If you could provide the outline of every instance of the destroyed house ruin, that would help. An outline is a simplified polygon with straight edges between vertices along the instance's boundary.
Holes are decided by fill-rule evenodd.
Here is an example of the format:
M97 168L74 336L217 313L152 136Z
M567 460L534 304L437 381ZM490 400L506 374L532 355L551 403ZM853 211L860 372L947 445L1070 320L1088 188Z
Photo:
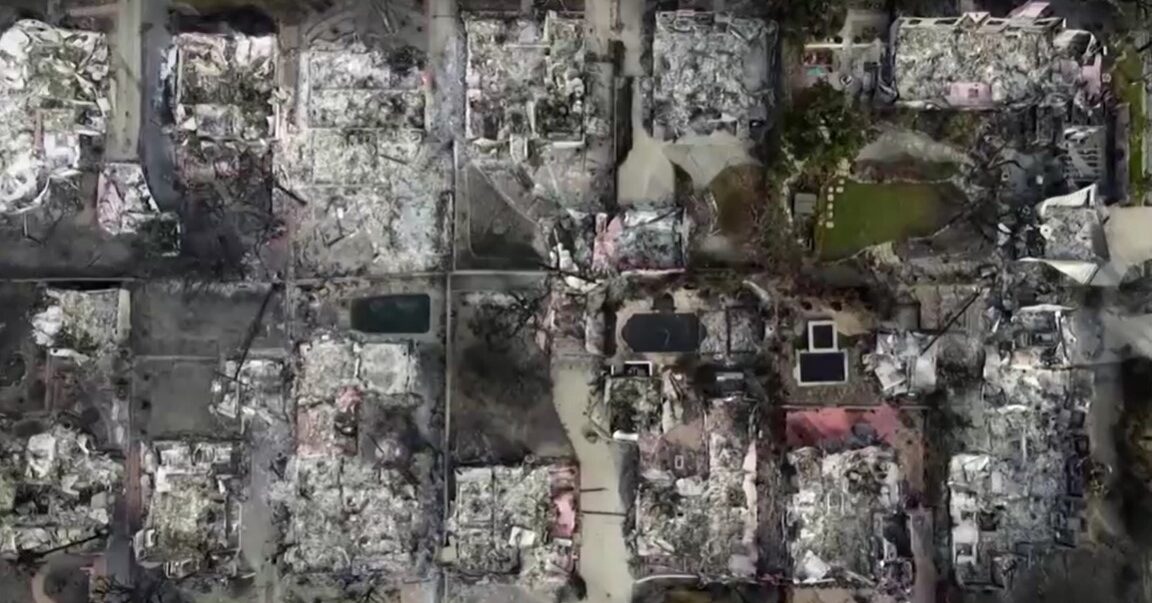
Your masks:
M465 20L467 47L465 126L467 138L480 147L508 145L506 153L522 162L528 155L528 145L538 143L577 145L583 144L585 127L585 102L583 20L550 11L543 21L470 18Z
M378 275L433 270L443 267L447 258L447 218L451 203L451 154L428 135L428 92L422 72L423 55L411 47L389 51L373 48L355 39L313 40L298 54L299 92L286 110L282 149L274 158L275 171L286 192L278 198L294 225L292 259L300 275L315 276L362 274Z
M232 574L237 570L232 563L239 549L242 452L239 446L231 442L213 442L159 441L142 452L142 466L147 478L147 514L143 529L135 535L134 546L138 559L146 565L161 564L169 576L181 577L196 572Z
M748 138L752 128L767 121L775 102L771 78L771 53L776 43L776 27L772 23L726 14L689 11L657 12L652 48L653 59L652 126L654 137L663 140L675 140L691 134L707 135L717 131L724 131L741 138Z
M1100 287L1115 287L1131 278L1152 256L1152 241L1146 235L1152 224L1152 208L1140 206L1106 206L1096 184L1073 192L1049 198L1036 206L1036 230L1040 244L1032 249L1033 256L1021 259L1026 262L1041 262L1055 269L1078 284Z
M621 376L608 378L605 394L612 429L616 439L635 442L638 450L638 480L632 509L634 526L627 538L633 554L633 574L639 576L662 573L697 573L713 579L750 579L755 576L758 553L756 545L757 488L755 483L757 457L750 420L750 402L739 395L703 401L689 391L683 375L667 372L659 376Z
M96 448L91 436L58 424L27 437L16 437L11 431L13 425L5 424L0 432L0 548L0 556L15 558L25 553L42 552L68 545L78 545L95 540L102 542L103 536L108 533L113 506L121 483L123 470L121 464Z
M801 584L823 583L899 585L908 583L913 573L907 540L892 535L905 530L902 512L904 478L892 450L882 446L873 445L839 452L826 452L814 447L802 447L788 453L788 464L795 469L794 489L787 502L787 519L790 537L788 545L793 564L793 580Z
M96 148L102 147L110 104L108 93L109 52L105 36L98 32L63 30L38 21L21 20L0 34L0 156L0 213L21 212L41 205L52 192L51 179L73 179L92 164Z
M901 17L891 26L889 55L892 82L898 103L915 108L944 108L966 110L985 110L1043 105L1061 108L1072 102L1088 108L1101 101L1102 46L1090 32L1065 28L1063 19L1049 15L1048 2L1030 1L1004 18L996 18L985 12L970 12L947 18Z
M1071 336L1062 308L1041 306L1021 309L996 335L1009 343L986 351L983 391L978 405L965 414L973 422L966 435L966 451L950 458L948 479L952 561L960 583L969 588L1010 587L1016 570L1044 561L1056 545L1075 546L1081 533L1085 488L1084 462L1089 451L1085 428L1089 403L1094 394L1092 371L1074 367L1083 352L1083 343Z
M288 516L285 538L290 545L284 561L294 572L349 572L368 575L384 575L393 580L419 580L429 573L438 536L439 490L435 476L436 464L431 452L413 447L411 416L424 399L415 391L419 365L412 343L360 342L346 337L323 334L301 344L297 350L298 376L295 385L295 453L288 463L286 486L277 496Z
M457 467L455 474L455 495L448 526L455 570L464 576L519 586L533 593L553 596L569 581L576 564L576 550L573 540L577 531L578 474L574 466L564 463L550 465L528 466Z

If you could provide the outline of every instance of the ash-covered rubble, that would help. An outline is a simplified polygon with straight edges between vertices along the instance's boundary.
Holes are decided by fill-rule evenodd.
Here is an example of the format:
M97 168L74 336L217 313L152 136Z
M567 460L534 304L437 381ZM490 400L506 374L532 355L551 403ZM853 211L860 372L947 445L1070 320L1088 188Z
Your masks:
M592 246L591 274L604 275L631 272L655 272L679 270L686 268L691 230L691 218L682 210L673 206L668 208L632 209L613 215L601 213L595 216L595 235Z
M224 363L223 370L211 384L214 402L210 409L216 415L239 424L241 433L248 433L253 425L258 429L291 423L291 414L285 400L285 369L283 360L270 358L248 358L243 361L229 360Z
M637 400L623 400L619 389L610 401L614 413L631 413L639 454L639 480L633 505L634 527L630 536L636 575L659 573L697 573L715 578L750 579L756 577L758 553L756 540L757 514L757 455L749 401L738 396L701 401L685 399L676 394Z
M31 340L37 351L32 355L24 355L25 379L43 380L45 387L42 391L44 407L48 411L76 413L82 416L89 415L98 420L84 423L102 445L123 444L126 436L122 418L127 411L128 392L117 384L121 382L125 368L121 351L128 341L129 291L121 288L81 290L47 288L39 291L29 321ZM25 395L37 397L33 387Z
M585 36L585 20L580 16L548 11L542 21L531 19L506 20L476 15L466 15L465 134L469 144L462 148L461 191L468 201L467 228L473 254L481 259L495 254L493 237L510 224L519 224L515 237L542 257L546 257L548 228L563 217L574 216L577 221L592 220L591 213L602 210L612 189L612 140L609 126L612 84L610 63L589 53ZM501 223L491 222L489 216L503 216Z
M74 178L91 165L107 129L109 58L107 41L103 33L60 29L38 21L22 19L0 34L0 69L4 74L0 79L0 166L0 214L30 210L44 203L51 193L52 183Z
M794 565L792 579L801 584L835 583L878 586L878 590L902 594L911 582L913 569L903 506L905 492L903 475L893 450L876 445L836 452L827 452L815 447L805 447L788 452L788 463L795 471L793 492L788 500L789 548Z
M166 255L175 255L179 251L181 228L178 213L169 211L162 211L156 202L147 184L143 170L139 164L122 162L105 162L97 180L96 208L97 222L103 232L113 236L137 234L145 234L156 246L158 251Z
M772 53L776 43L776 27L773 23L728 14L694 11L657 12L653 42L652 128L654 137L660 140L673 140L694 134L705 135L722 130L746 140L755 127L766 124L775 103L772 78Z
M93 437L57 423L29 436L15 436L14 425L5 420L0 434L0 555L13 558L25 553L42 552L68 545L101 540L109 531L112 509L120 490L123 470L119 462L96 448Z
M565 463L535 465L458 467L455 474L455 494L448 529L451 554L450 568L475 582L513 585L540 597L555 597L559 590L568 585L576 566L576 548L573 540L577 533L579 480L577 468Z
M1057 545L1076 546L1082 531L1089 448L1085 425L1095 389L1093 372L1084 366L1098 359L1099 325L1090 320L1073 320L1074 312L1063 306L1041 305L1022 308L1001 320L986 355L981 392L958 411L972 424L959 431L965 450L952 456L949 463L949 512L952 520L951 543L952 563L959 582L968 588L1009 588L1016 574L1045 561Z
M240 502L242 483L243 451L238 444L230 442L188 441L157 441L142 450L143 491L147 511L144 526L134 537L134 547L138 560L146 566L162 565L167 576L181 577L196 573L234 575L239 570L234 561L239 550Z
M1025 262L1041 262L1058 270L1077 284L1099 287L1114 287L1131 280L1140 267L1152 257L1152 243L1146 235L1152 224L1152 209L1141 206L1106 206L1096 184L1076 191L1047 199L1036 206L1035 223L1030 231L1031 236L1015 242L1015 250Z
M114 353L116 347L124 342L127 330L125 313L127 302L127 291L120 289L81 291L62 289L50 289L45 291L44 308L32 317L33 332L36 343L49 349L52 355L88 358Z
M374 275L429 271L441 269L447 261L452 176L450 150L430 132L428 120L428 92L422 72L424 57L417 50L407 47L388 51L370 47L353 38L333 41L314 40L299 54L297 94L287 110L275 167L277 180L284 190L277 203L291 215L293 255L298 274L306 276L366 274Z
M936 391L938 378L937 355L939 351L932 336L926 334L907 331L877 333L874 351L864 356L864 363L875 375L885 396L890 397L923 395Z
M943 108L977 110L1029 107L1039 105L1063 107L1072 101L1085 108L1102 102L1102 46L1089 31L1067 29L1063 19L1050 15L1048 2L1026 2L1005 18L994 17L986 12L968 12L955 17L901 17L891 27L889 57L896 103L918 108Z
M411 343L358 343L340 336L321 335L298 346L298 377L295 388L295 451L287 463L285 477L272 494L272 501L285 511L284 540L288 548L284 559L291 571L301 573L350 572L355 575L382 575L394 581L427 579L439 536L439 478L437 460L429 447L418 444L424 439L415 423L423 401L417 386L419 366Z
M174 35L163 66L162 77L172 122L168 129L174 148L176 181L182 197L183 216L193 254L204 254L211 249L243 269L254 269L261 264L259 248L279 235L280 226L272 205L271 166L275 128L273 108L277 49L275 36L249 36L237 33L217 34L187 32Z

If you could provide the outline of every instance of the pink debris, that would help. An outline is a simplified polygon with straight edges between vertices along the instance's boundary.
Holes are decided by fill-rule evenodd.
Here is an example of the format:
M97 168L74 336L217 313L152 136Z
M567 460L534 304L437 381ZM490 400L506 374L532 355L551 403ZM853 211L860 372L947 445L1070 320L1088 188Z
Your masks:
M355 412L359 405L362 399L362 392L357 388L348 386L341 389L337 395L336 400L336 406L339 411L344 413Z
M977 107L989 105L993 102L991 90L991 86L987 83L981 82L956 82L951 84L947 98L950 105L957 106Z
M553 538L571 539L577 532L579 476L577 468L572 465L557 465L550 468L550 486L554 511L554 520L550 530Z
M568 491L560 494L553 498L556 514L555 522L552 527L552 536L555 538L562 538L569 539L573 537L576 531L577 517L577 506L576 493L572 491Z
M610 271L616 268L617 258L617 242L624 228L622 219L618 216L610 218L605 214L599 214L596 218L592 264L593 270L604 272Z
M857 425L864 425L882 441L891 446L896 445L896 435L902 424L897 409L888 405L881 405L873 409L860 409L826 408L789 412L786 416L786 440L789 447L794 448L809 446L823 447L849 441L858 436L854 429Z

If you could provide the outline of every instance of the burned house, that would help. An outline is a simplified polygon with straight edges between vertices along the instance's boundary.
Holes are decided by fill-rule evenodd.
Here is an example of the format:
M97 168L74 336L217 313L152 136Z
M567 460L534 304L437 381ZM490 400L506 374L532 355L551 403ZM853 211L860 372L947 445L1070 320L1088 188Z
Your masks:
M185 221L198 227L222 229L202 244L197 236L191 239L199 245L222 246L214 250L241 268L264 270L259 249L276 234L271 195L271 164L275 131L273 96L277 46L274 36L249 36L241 34L180 33L174 36L162 72L172 123L168 129L174 149L176 183L184 199L195 201L186 205ZM208 251L197 247L195 253Z
M450 535L451 567L461 575L460 589L481 588L484 582L520 588L536 596L555 596L558 590L568 584L576 565L575 537L577 532L578 473L575 467L565 464L531 466L457 467L455 474L455 495L447 529Z
M1085 430L1089 403L1094 394L1093 375L1089 369L1076 368L1091 357L1093 339L1069 320L1067 309L1054 306L1024 307L1002 324L994 338L1001 343L987 352L982 393L962 412L972 424L962 431L966 451L954 455L949 462L949 511L953 524L951 535L952 560L959 582L969 588L1010 587L1015 573L1044 560L1056 545L1076 545L1081 531L1088 440Z
M771 57L776 44L776 27L772 23L726 14L690 11L657 12L653 41L652 132L657 140L674 140L691 135L706 135L722 130L742 139L750 137L752 129L767 122L775 102L771 77Z
M615 353L611 360L611 373L604 381L603 400L610 436L636 453L635 498L630 508L632 527L626 538L633 556L632 571L637 576L664 573L698 573L714 579L754 579L760 552L756 536L758 504L755 402L746 397L743 368L758 354L765 336L765 322L754 299L696 288L664 288L629 297L607 322L614 325ZM685 368L698 365L715 367L715 375L701 379L699 372Z
M911 555L902 507L904 502L904 478L894 452L885 446L874 445L828 453L816 447L802 447L788 453L788 463L795 469L794 490L786 503L790 537L788 547L794 565L792 573L795 582L803 584L837 583L844 584L880 584L882 589L893 588L900 591L911 581L912 572Z
M1094 106L1102 100L1102 46L1090 32L1066 28L1063 19L1052 15L1047 2L1029 1L1004 18L993 17L988 12L970 12L947 18L900 17L891 26L889 56L892 83L897 103L914 108L944 108L964 110L987 110L1042 105L1060 108L1073 102L1084 107Z
M1146 235L1148 227L1152 225L1152 211L1140 206L1128 207L1106 206L1095 184L1077 191L1047 199L1036 206L1036 221L1037 243L1026 252L1029 256L1021 259L1026 262L1041 262L1057 270L1077 284L1101 287L1116 286L1133 276L1136 269L1152 258L1152 244Z
M549 11L542 20L530 18L500 19L482 15L466 15L463 23L466 42L464 109L466 145L458 156L460 203L457 209L458 257L477 266L539 266L549 255L551 229L562 219L588 220L607 203L613 187L613 141L609 126L613 87L611 62L591 56L585 36L586 22L581 15Z
M10 422L0 434L0 445L3 449L0 464L0 555L12 558L25 554L48 551L68 545L80 546L93 541L101 542L109 530L113 508L122 483L123 469L120 463L96 448L93 438L77 430L57 424L24 437L14 435Z
M99 32L63 30L38 21L21 20L0 34L0 66L5 74L0 81L0 163L0 213L22 212L41 205L53 193L53 189L70 182L94 161L95 148L102 146L110 105L108 93L109 53L106 37Z
M448 248L448 220L451 207L451 156L447 147L430 134L428 92L422 69L423 56L412 48L382 50L353 39L309 40L295 63L298 92L283 112L282 148L275 157L277 178L283 186L276 203L289 215L293 262L299 275L312 276L367 274L380 275L438 270L447 264Z
M631 209L612 216L602 213L596 215L594 239L592 244L591 273L608 275L620 273L653 273L679 271L687 267L691 228L691 219L684 211L674 206L663 208Z
M892 26L890 56L897 103L918 108L936 107L963 110L991 110L1003 107L1015 108L1036 105L1061 107L1074 102L1084 107L1099 104L1101 89L1102 47L1091 32L1067 29L1061 17L1051 15L1047 2L1029 1L1001 19L986 13L965 13L954 18L900 17Z
M436 466L431 452L416 445L422 439L411 416L424 401L415 382L418 364L410 343L359 342L345 337L323 335L299 345L295 394L295 451L286 468L286 479L276 496L288 515L284 538L290 545L285 561L294 572L351 572L357 575L381 575L390 580L418 580L428 575L438 536Z
M187 441L158 441L141 451L147 513L143 528L134 537L134 548L140 562L146 565L162 565L167 575L180 577L195 573L215 573L231 575L236 573L235 558L239 550L243 453L239 446L231 442Z
M616 436L635 441L638 451L638 481L632 506L633 528L627 539L633 555L633 573L638 576L661 573L694 573L713 579L754 579L759 552L756 540L758 493L756 484L757 458L750 401L738 396L706 400L672 391L642 400L623 400L619 388L609 401L613 417L628 413L635 432ZM612 420L617 428L625 426L621 419Z
M466 81L465 132L472 145L524 161L529 153L528 145L543 143L583 145L586 126L584 21L580 18L549 11L543 21L470 18L465 21L465 32L468 40Z

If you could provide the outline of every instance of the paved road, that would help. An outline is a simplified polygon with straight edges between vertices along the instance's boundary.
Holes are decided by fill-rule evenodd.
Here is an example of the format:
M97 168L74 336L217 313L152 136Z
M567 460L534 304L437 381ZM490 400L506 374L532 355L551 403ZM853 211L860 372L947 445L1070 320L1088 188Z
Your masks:
M123 161L136 160L139 139L141 94L140 77L143 54L141 48L141 26L143 14L143 4L148 0L117 0L115 33L110 39L110 52L112 60L112 106L106 148L108 159Z
M619 489L619 465L611 441L602 439L591 443L583 436L590 391L589 382L596 368L589 362L558 362L553 368L553 398L557 411L573 445L580 465L581 483L580 510L585 511L598 511L610 513L624 513L624 507ZM587 603L624 603L630 600L633 580L628 568L629 554L625 543L621 515L581 513L579 572L587 584Z

